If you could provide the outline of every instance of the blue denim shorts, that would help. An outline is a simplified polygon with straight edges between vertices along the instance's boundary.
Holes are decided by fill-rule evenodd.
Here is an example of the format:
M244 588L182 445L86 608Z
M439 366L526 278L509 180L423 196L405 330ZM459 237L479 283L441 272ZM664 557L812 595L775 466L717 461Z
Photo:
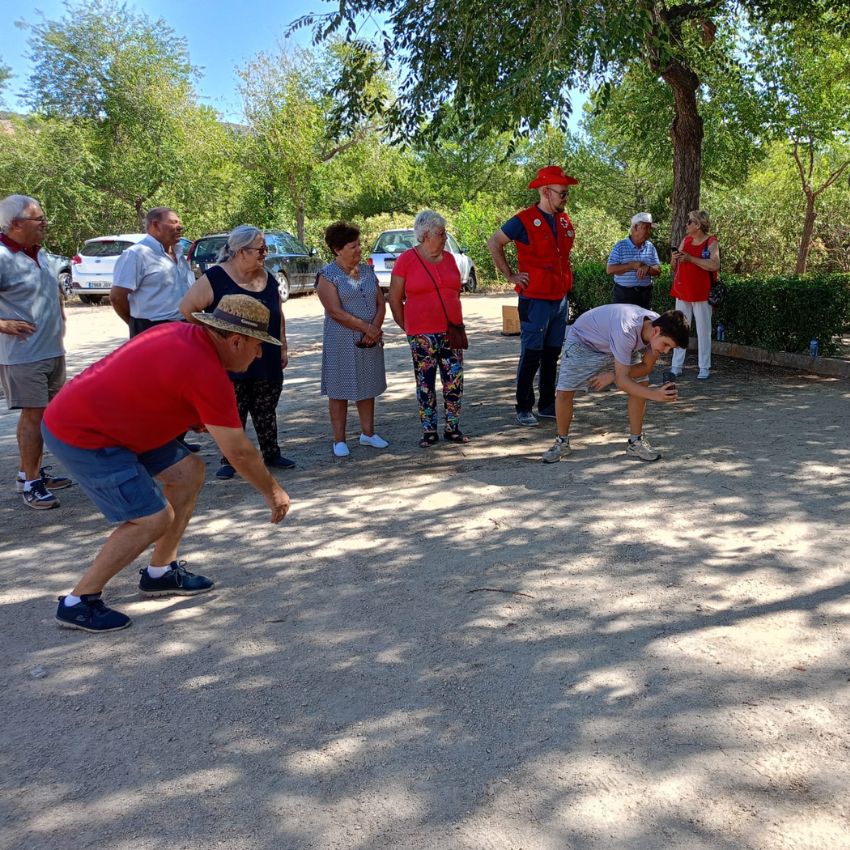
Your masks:
M64 468L79 485L109 521L119 523L152 515L166 508L167 501L153 477L174 465L191 453L182 443L174 440L160 447L138 455L124 447L111 447L96 449L83 449L68 444L54 436L42 421L41 428L45 446L62 464Z

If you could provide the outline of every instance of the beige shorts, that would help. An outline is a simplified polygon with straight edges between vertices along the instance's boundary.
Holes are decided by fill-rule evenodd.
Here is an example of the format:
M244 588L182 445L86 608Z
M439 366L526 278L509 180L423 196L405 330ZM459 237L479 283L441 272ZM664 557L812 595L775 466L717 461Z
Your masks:
M0 380L6 399L8 409L33 408L46 408L49 402L59 391L66 381L65 356L60 356L30 363L9 365L0 365Z

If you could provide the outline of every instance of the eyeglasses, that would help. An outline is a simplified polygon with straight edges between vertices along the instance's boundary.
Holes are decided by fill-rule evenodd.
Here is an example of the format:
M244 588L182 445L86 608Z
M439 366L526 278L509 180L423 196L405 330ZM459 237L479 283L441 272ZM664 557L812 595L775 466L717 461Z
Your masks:
M247 247L242 250L249 251L256 251L260 254L267 254L269 251L268 245L264 245L259 247Z
M21 221L33 221L41 223L46 223L48 219L46 216L42 216L38 217L19 217L15 219Z
M557 195L563 200L567 198L569 193L569 190L557 191L547 187L548 191Z

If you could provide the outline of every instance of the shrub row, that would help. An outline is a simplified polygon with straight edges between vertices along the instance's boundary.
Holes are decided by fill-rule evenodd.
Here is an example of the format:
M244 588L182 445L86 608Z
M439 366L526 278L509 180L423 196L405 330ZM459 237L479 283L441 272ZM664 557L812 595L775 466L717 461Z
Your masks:
M819 340L821 354L828 355L836 353L837 343L834 338L850 327L850 274L765 277L745 277L721 276L726 288L726 300L714 313L713 326L723 322L726 341L776 351L807 352L812 338ZM571 313L574 317L593 307L610 302L612 280L601 263L578 264L574 269L574 285L571 295ZM669 295L671 280L669 267L664 267L653 288L652 309L661 312L673 308L676 301Z

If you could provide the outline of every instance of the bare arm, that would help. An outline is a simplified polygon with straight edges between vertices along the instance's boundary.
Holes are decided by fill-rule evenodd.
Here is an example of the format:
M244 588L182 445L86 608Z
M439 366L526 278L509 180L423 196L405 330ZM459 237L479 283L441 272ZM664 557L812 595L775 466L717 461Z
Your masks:
M286 335L286 326L282 299L281 301L281 311L280 338L282 343L281 348L281 368L284 369L288 367L288 345Z
M487 243L487 247L496 268L509 282L525 290L528 284L528 274L524 272L520 272L514 273L510 268L503 248L511 241L500 228L490 238Z
M271 512L271 523L277 523L285 517L290 507L290 501L287 493L278 484L265 466L259 454L241 428L229 428L204 424L205 428L221 450L222 454L244 479L262 494Z
M336 288L321 274L318 279L317 292L320 301L329 317L345 327L367 334L374 329L372 325L354 316L343 309Z
M23 320L11 319L0 319L0 333L22 337L27 337L36 330L35 325Z
M404 331L404 312L405 290L405 279L396 275L392 275L390 280L389 301L391 312L396 323Z
M676 385L672 383L665 384L661 387L651 388L634 380L632 369L638 372L646 365L646 361L639 367L623 364L615 361L614 374L614 382L618 388L630 395L654 401L670 403L677 401L678 391ZM653 357L650 367L654 365L655 357ZM650 351L644 356L649 360ZM637 377L644 376L637 373Z
M110 290L110 302L115 312L125 323L129 325L131 317L129 303L129 298L130 290L120 286L113 285Z
M193 318L192 313L204 311L214 300L214 294L210 283L206 275L202 275L189 289L179 305L179 310L187 322L198 324L197 320Z
M695 257L683 251L681 245L679 251L675 256L676 262L689 262L706 271L710 272L719 270L720 266L720 258L719 243L715 240L709 245L709 259L704 259L699 257Z

